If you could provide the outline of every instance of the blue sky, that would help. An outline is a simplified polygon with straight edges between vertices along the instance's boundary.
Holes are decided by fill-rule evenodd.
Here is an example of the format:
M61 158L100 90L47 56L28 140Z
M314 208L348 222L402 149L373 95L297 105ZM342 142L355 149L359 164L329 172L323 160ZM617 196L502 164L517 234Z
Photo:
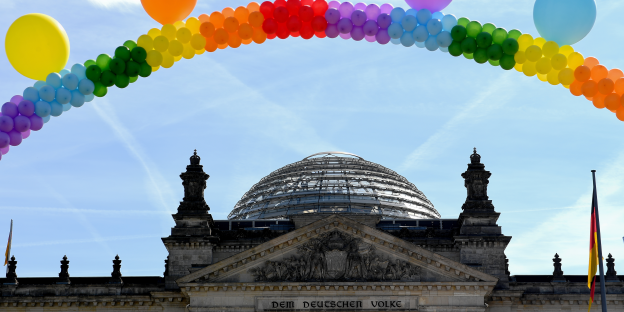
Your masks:
M168 236L174 223L171 217L183 195L179 174L184 171L193 149L197 149L209 178L205 196L215 219L224 219L237 201L255 182L275 169L320 151L339 150L353 153L401 173L424 192L444 218L458 218L466 193L461 175L475 145L491 175L489 190L504 234L514 236L507 250L511 274L552 274L552 255L560 253L565 274L586 274L592 168L597 170L604 254L613 253L617 269L624 256L622 241L624 162L624 125L611 112L595 109L590 102L573 96L561 86L553 86L522 74L423 49L338 39L312 39L290 38L207 53L160 70L124 89L111 88L106 97L69 111L51 121L2 158L0 165L0 239L8 234L11 217L15 221L13 253L18 261L18 276L57 276L62 255L69 256L71 276L109 276L114 255L121 255L123 275L162 275L166 251L159 237ZM139 0L33 1L3 0L0 4L0 33L5 34L11 23L21 15L37 12L51 15L65 27L71 42L69 66L104 53L110 54L127 39L135 39L157 25L142 9ZM595 56L608 67L624 67L624 34L614 30L624 28L623 4L616 0L597 0L598 16L592 33L573 47L585 56ZM533 0L456 0L443 12L537 35L532 19ZM34 82L14 71L3 53L0 60L0 95L6 100ZM247 4L243 1L199 1L192 16ZM392 5L407 7L402 1L392 1Z

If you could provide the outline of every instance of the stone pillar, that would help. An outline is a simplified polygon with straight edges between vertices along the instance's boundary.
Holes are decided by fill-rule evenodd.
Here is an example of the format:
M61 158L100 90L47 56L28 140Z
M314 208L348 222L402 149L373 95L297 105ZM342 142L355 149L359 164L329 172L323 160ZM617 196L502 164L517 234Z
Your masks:
M190 273L195 268L204 267L212 263L212 252L214 244L219 241L217 236L213 236L214 222L204 198L204 191L209 175L203 171L203 167L200 163L200 158L195 151L185 172L180 175L184 189L184 197L178 208L178 212L172 216L176 224L171 231L171 236L161 239L169 253L165 279L166 289L179 289L175 280Z
M122 275L120 271L122 259L121 261L118 255L116 255L115 259L111 262L113 262L113 270L111 274L111 278L109 281L110 284L121 284L123 285Z
M60 269L61 267L61 271L59 274L59 281L55 284L69 284L71 283L69 278L70 276L68 272L68 269L69 263L68 259L65 254L64 256L60 262L61 264Z
M509 287L509 275L504 251L512 237L503 235L501 228L497 223L500 213L495 212L492 202L488 197L487 190L491 173L485 170L485 166L480 162L481 156L477 154L476 148L470 157L471 161L466 172L462 173L467 191L467 198L462 207L463 212L459 216L460 231L458 235L454 237L455 243L460 248L460 262L500 279L496 287L500 289L505 289Z

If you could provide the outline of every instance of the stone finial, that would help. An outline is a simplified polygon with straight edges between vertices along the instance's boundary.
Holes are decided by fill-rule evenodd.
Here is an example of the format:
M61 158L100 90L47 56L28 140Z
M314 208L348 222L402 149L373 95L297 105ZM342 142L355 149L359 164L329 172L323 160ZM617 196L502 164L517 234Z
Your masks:
M481 156L477 153L476 148L474 146L473 153L470 157L472 165L473 164L479 164Z
M59 274L59 280L56 284L70 284L70 276L68 272L69 262L70 262L65 254L64 256L60 262L61 264L60 269L61 267L61 271Z
M553 257L553 264L554 268L553 275L551 282L566 282L566 280L562 273L564 273L561 269L562 265L561 260L556 252L554 259Z
M620 281L618 277L617 278L617 273L614 268L615 264L614 263L615 259L613 258L611 254L609 254L607 259L606 260L607 271L605 275L605 281L614 282L618 282Z
M494 211L494 207L489 199L487 193L487 189L489 182L490 172L485 170L485 166L481 162L481 156L476 152L476 148L474 148L473 153L470 157L471 161L466 171L460 175L466 180L464 184L467 190L467 197L465 202L462 207L462 210L467 211L473 210L482 211Z
M509 264L509 260L505 254L505 273L508 277L508 279L512 279L510 277Z
M120 271L121 265L122 260L120 260L118 255L116 255L115 260L111 261L113 262L113 270L111 274L111 278L109 281L110 284L123 284L122 278L122 275Z
M195 150L194 154L190 158L190 165L188 165L186 171L179 176L183 180L182 184L184 187L184 197L178 208L178 213L187 212L195 214L206 213L210 208L206 203L204 197L204 191L206 187L206 182L209 177L210 176L203 171L203 167L200 163L200 158Z
M7 280L5 284L13 285L17 285L18 283L16 271L16 266L17 262L15 259L14 254L8 262L8 265L6 275Z
M169 274L169 265L168 267L169 261L169 256L166 256L168 257L164 260L165 264L165 270L163 274L164 277L167 277Z
M190 164L193 165L199 165L200 163L201 158L197 155L197 151L195 148L194 153L190 158Z

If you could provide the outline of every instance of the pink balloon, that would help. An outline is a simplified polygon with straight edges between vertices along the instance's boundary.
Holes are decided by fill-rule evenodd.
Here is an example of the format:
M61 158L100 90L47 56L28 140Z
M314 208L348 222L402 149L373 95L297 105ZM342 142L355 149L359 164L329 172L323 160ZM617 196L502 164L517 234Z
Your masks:
M368 6L364 3L361 2L354 5L354 9L357 10L359 10L364 11L366 8Z
M336 1L330 1L328 4L328 8L330 9L335 8L333 9L338 9L340 5L340 2Z
M22 138L25 139L29 137L31 133L31 130L30 129L24 132L22 132Z
M386 3L381 5L380 10L381 14L385 13L386 14L390 14L394 7L390 4Z
M23 100L23 97L20 95L16 95L12 97L10 101L11 102L17 105Z
M0 153L3 154L3 155L8 153L10 148L10 147L8 144L6 147L0 148Z
M438 12L442 10L448 6L453 0L405 0L408 5L412 8L416 10L427 9L432 12Z
M365 40L372 43L372 42L376 42L376 38L375 36L371 36L365 35Z

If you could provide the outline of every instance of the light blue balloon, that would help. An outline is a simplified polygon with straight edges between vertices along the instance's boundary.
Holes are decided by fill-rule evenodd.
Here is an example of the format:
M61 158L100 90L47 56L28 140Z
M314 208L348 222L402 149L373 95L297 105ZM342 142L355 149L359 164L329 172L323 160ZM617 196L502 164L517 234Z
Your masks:
M32 102L33 103L37 102L40 98L39 96L39 92L36 88L32 87L28 87L24 90L23 94L23 98Z
M389 36L393 39L399 39L403 34L403 29L400 23L392 23L388 28L388 32Z
M439 20L435 19L430 19L427 23L427 29L429 33L430 34L434 36L438 35L442 30L442 24Z
M94 98L95 97L93 93L90 94L86 95L85 96L85 102L91 102Z
M86 68L81 64L77 64L79 63L72 65L71 72L72 74L76 75L79 80L82 79L84 79L86 76Z
M390 16L393 22L400 22L405 15L406 13L402 8L398 7L396 8L395 8L390 12Z
M63 77L68 74L70 73L70 71L66 69L62 69L59 73L61 77Z
M55 96L56 101L60 103L61 104L66 104L70 102L71 98L71 91L68 90L64 88L58 88L60 89L56 90L56 98Z
M49 103L44 101L39 101L35 103L35 114L43 118L49 116L51 112L51 107Z
M51 103L50 101L51 111L50 115L56 117L60 116L63 112L63 105L59 103L56 101L52 101Z
M60 74L56 73L51 73L47 76L46 81L47 85L49 85L55 88L60 88L62 84L61 78Z
M410 47L410 46L414 45L415 41L411 32L406 32L401 36L400 40L401 44L406 47Z
M416 28L413 32L413 36L416 42L425 42L429 36L429 34L425 25L420 25L416 27Z
M411 15L415 17L417 13L417 10L411 8L407 10L405 14L407 15Z
M39 95L43 101L50 102L52 102L54 99L56 95L56 90L51 86L46 84L45 86L41 87L39 91Z
M75 91L71 91L71 100L70 102L71 106L77 107L81 107L85 102L85 96L77 90L73 90Z
M43 81L38 81L32 86L38 90L45 85L47 84Z
M416 17L411 15L405 15L402 20L401 23L401 24L403 28L406 32L410 32L414 30L418 24L417 21Z
M50 120L51 116L49 115L45 117L42 117L44 123L46 123Z
M451 35L450 32L446 31L442 31L441 33L437 35L437 42L441 49L442 48L446 48L451 44L453 40Z
M399 45L401 44L400 38L394 39L393 37L390 41L392 44Z
M450 32L451 31L453 27L457 25L457 19L454 15L450 14L446 15L441 19L441 21L443 26L443 30L449 31Z
M420 42L416 41L415 44L416 47L421 48L425 48L425 42Z
M65 88L71 91L71 90L75 90L78 86L79 82L77 75L76 75L72 73L65 75L62 79L62 83Z
M432 19L435 19L442 20L444 16L445 15L441 12L433 12L432 15Z
M94 90L94 84L91 80L87 79L83 79L79 82L78 89L80 92L81 93L86 96L92 94Z
M545 40L557 42L560 46L565 45L571 45L580 41L591 31L596 19L596 4L594 0L536 0L533 13L534 22L535 26L539 33Z
M434 51L438 49L439 47L436 36L429 36L429 37L425 42L425 47L430 51Z
M72 105L68 103L64 104L62 104L63 113L64 112L65 112L71 109L72 107Z
M441 52L448 53L448 47L439 47L439 49Z
M432 16L431 12L427 9L422 9L420 10L419 10L416 16L419 24L424 25L432 18Z

